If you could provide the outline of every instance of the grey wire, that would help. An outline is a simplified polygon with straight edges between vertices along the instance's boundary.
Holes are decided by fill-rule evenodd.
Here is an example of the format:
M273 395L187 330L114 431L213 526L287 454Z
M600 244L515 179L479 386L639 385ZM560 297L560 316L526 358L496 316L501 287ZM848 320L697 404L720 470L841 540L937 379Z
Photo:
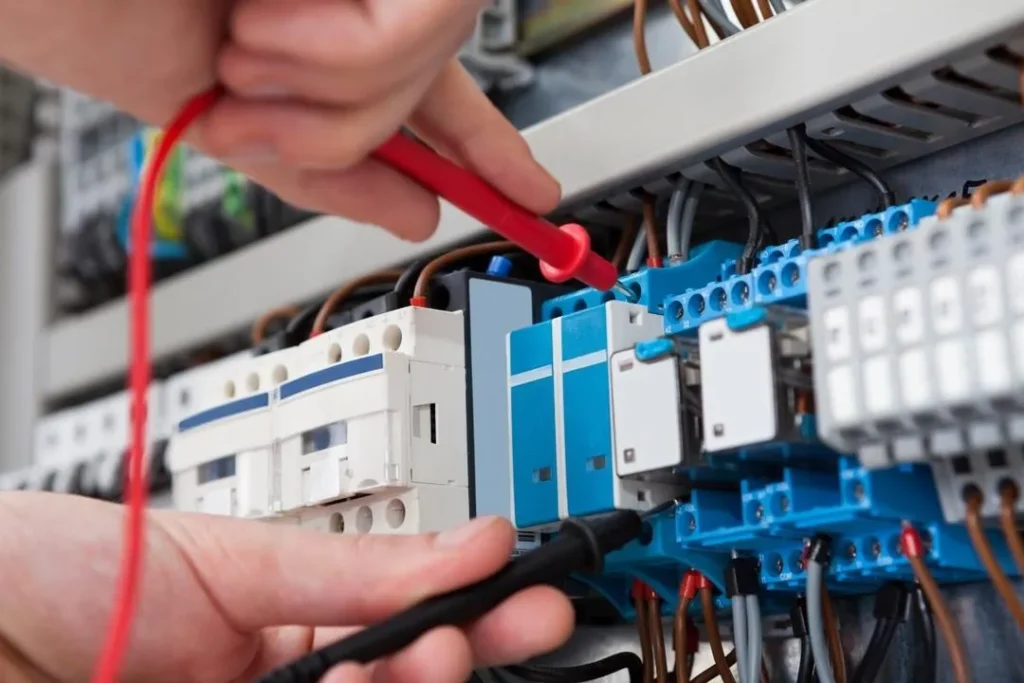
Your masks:
M698 0L703 11L714 24L718 25L727 36L731 36L740 32L740 29L730 20L725 12L720 0Z
M684 261L689 260L689 253L693 235L697 211L704 188L703 183L693 183L689 194L684 205L684 209L682 217L679 251L680 258Z
M739 683L750 683L747 678L748 672L748 633L746 604L743 596L738 595L733 597L731 602L733 617L733 637L739 677Z
M681 247L682 221L684 205L692 189L693 183L688 179L683 179L678 184L670 199L667 222L667 247L669 257L681 255Z
M750 653L748 664L748 683L756 683L759 679L760 670L763 648L763 635L761 613L758 595L750 595L745 598L746 603L748 634L748 649Z
M783 0L769 0L772 7L776 14L780 14L788 10L788 8Z
M643 260L647 252L646 227L642 225L637 234L627 260L626 267L628 274L639 270L643 263Z
M808 560L806 569L807 573L807 591L806 591L808 627L812 651L816 665L817 676L819 683L835 683L830 661L828 647L825 634L822 610L822 599L823 567L820 563Z

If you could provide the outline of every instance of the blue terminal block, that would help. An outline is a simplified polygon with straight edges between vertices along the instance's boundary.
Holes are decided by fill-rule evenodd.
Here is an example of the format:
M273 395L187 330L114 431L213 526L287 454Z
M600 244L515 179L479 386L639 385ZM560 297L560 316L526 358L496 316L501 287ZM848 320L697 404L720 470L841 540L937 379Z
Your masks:
M614 301L512 332L508 338L508 372L513 521L519 529L544 528L568 517L586 516L639 505L650 507L672 499L674 486L616 477L613 457L609 360L611 355L661 333L662 319L640 305Z
M748 310L755 306L778 305L806 307L806 269L808 260L820 255L833 253L864 241L916 227L921 220L934 214L937 206L934 202L915 199L907 204L887 209L883 212L866 215L855 221L846 222L817 232L818 247L802 252L798 239L791 240L782 245L768 247L760 252L757 266L749 273L739 276L735 271L735 262L724 264L719 275L720 281L710 281L699 289L670 296L665 303L665 334L693 334L702 323L729 314Z
M671 514L664 514L650 520L651 536L646 543L636 541L606 557L603 574L596 576L579 576L575 578L607 598L627 620L635 619L635 609L632 602L631 590L634 580L643 581L657 593L662 600L662 613L667 616L673 614L678 603L680 581L687 570L694 569L701 572L722 590L729 555L721 552L710 552L686 548L680 541L678 531L681 518L678 511ZM719 593L716 597L716 605L721 612L728 608L729 600ZM696 600L691 606L691 615L698 616L702 607Z
M724 262L734 262L742 252L742 245L716 240L702 244L692 250L690 258L684 262L659 268L646 268L620 279L620 283L634 294L637 303L647 307L650 312L660 314L666 298L704 285L718 276ZM610 300L624 300L622 294L617 292L602 292L592 289L585 289L548 300L541 306L541 320L549 320L570 313L596 307Z

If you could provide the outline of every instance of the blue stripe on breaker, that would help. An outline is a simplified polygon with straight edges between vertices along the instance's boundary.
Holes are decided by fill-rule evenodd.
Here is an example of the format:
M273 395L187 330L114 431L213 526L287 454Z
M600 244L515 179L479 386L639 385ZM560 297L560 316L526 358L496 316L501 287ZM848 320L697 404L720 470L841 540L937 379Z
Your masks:
M178 426L178 430L182 432L202 426L211 422L269 406L269 394L265 392L240 399L203 411L181 421Z
M310 390L333 382L383 369L384 362L382 353L377 355L360 358L328 367L288 382L282 385L280 389L280 399L286 399Z

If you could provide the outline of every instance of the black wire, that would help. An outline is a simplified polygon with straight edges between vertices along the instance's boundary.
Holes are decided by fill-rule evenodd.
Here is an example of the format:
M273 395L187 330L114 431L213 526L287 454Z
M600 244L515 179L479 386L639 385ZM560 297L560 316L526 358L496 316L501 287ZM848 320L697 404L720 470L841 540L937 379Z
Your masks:
M814 222L811 195L810 176L807 152L807 146L804 142L807 138L805 124L800 124L786 130L793 154L796 170L796 185L800 209L802 230L801 239L801 247L805 250L814 248L815 244L814 233Z
M808 636L801 637L800 660L796 683L814 683L815 667L813 653L810 646L810 641Z
M762 222L759 207L755 197L743 184L739 171L718 157L707 162L707 166L717 174L725 185L743 204L748 216L748 234L744 249L737 264L737 272L742 275L750 271L753 264L754 256L761 241L761 228Z
M804 134L804 141L807 147L816 154L829 161L850 171L872 186L879 193L884 208L889 208L895 205L895 195L891 188L878 173L859 160L843 152L826 142L809 137Z
M917 683L933 683L936 679L937 672L936 667L937 645L934 619L926 598L920 587L916 586L912 596L914 611L913 623L915 631L915 636L912 641L914 645L914 671L913 680Z
M638 655L628 652L613 655L597 661L576 666L560 667L534 666L523 665L506 667L507 672L532 683L584 683L606 677L623 670L628 671L630 683L643 683L643 664Z
M425 257L413 261L403 272L395 284L393 290L396 295L401 296L406 293L411 295L414 283L419 274L422 270L434 257Z
M871 639L863 657L858 665L850 683L871 683L876 679L895 636L899 621L894 619L877 620Z

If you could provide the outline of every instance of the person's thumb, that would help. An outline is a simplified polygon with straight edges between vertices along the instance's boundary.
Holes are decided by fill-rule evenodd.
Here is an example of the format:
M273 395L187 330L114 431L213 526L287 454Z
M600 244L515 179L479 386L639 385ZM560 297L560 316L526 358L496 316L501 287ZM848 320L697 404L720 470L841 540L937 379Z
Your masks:
M514 532L508 521L498 518L479 518L464 526L437 534L409 536L335 535L294 527L178 513L154 514L153 522L166 532L185 555L207 592L235 627L246 630L278 625L336 626L374 623L422 599L478 581L498 571L508 560L514 545Z

